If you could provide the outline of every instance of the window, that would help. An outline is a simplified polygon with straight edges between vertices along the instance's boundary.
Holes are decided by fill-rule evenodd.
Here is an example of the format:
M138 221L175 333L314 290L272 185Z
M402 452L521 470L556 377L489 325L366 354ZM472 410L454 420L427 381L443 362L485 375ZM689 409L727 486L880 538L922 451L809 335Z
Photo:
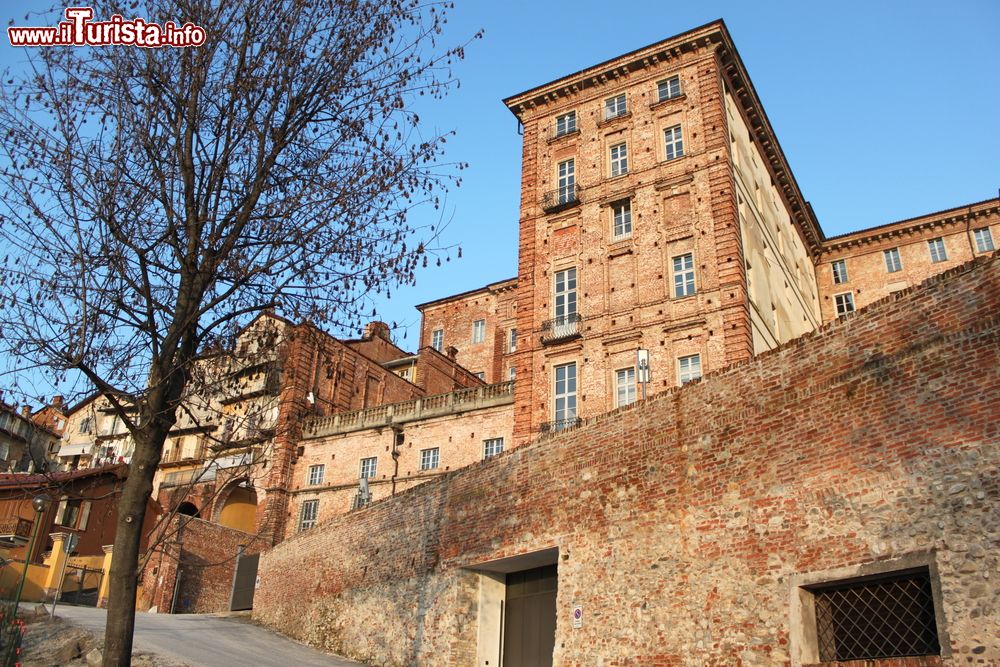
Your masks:
M848 275L846 267L846 260L837 260L832 263L833 284L841 284L848 281Z
M483 458L486 459L498 455L503 452L504 444L504 439L502 438L496 438L484 440Z
M866 660L912 656L940 655L940 649L935 616L933 593L928 570L923 569L807 588L812 594L815 613L816 646L819 660L823 662Z
M610 177L616 177L628 173L627 148L626 142L612 146L610 149Z
M90 434L93 432L94 422L94 417L89 416L81 420L79 428L79 433L84 434Z
M575 179L575 163L574 159L569 159L559 163L557 169L557 204L564 204L570 203L576 200Z
M555 430L559 430L576 424L576 401L577 367L575 362L554 367L555 380L554 387L554 410Z
M308 468L308 485L319 485L324 482L325 466L321 464L319 465L313 465Z
M509 330L508 345L508 352L515 352L517 348L517 329L513 328Z
M855 309L854 301L852 293L844 293L842 294L835 295L835 300L837 315L840 316L854 311Z
M605 100L605 110L604 119L608 120L622 116L627 113L627 106L626 95L623 93Z
M616 407L622 407L634 403L636 399L636 382L635 367L621 369L616 371Z
M512 366L512 367L509 368L509 380L511 381L515 381L516 379L516 368Z
M481 371L480 371L472 373L480 380L485 382L485 372Z
M315 526L317 522L319 500L307 500L302 503L300 510L299 531L307 530Z
M373 479L377 473L377 457L361 458L360 467L360 479Z
M557 326L562 325L575 320L575 315L577 311L576 282L576 268L572 268L556 272L554 280L555 284L554 314Z
M431 346L436 350L440 352L443 350L443 339L444 333L442 329L437 329L432 332L432 337Z
M939 263L947 260L947 255L943 239L939 237L928 241L930 255L932 263Z
M901 271L901 260L898 248L894 248L884 251L884 257L887 273L893 273Z
M438 447L420 450L420 470L432 470L438 468L440 455Z
M480 343L484 341L485 337L485 320L480 319L475 321L473 324L472 343Z
M397 373L401 378L408 381L412 381L412 373L413 367L407 367L401 370Z
M995 249L990 230L989 228L974 229L974 238L976 246L978 252L990 252Z
M682 133L680 124L664 129L665 153L665 160L670 160L684 156Z
M657 87L658 101L663 101L674 98L679 97L681 93L680 86L680 78L678 74L665 80L658 82Z
M632 221L630 200L625 200L620 202L614 203L611 207L613 219L613 238L617 240L631 237L632 233Z
M693 256L690 252L686 254L673 258L673 262L674 296L678 298L693 295L695 292L695 280L693 260Z
M678 358L678 375L680 384L682 385L702 377L700 354L698 354Z
M555 137L559 137L575 132L577 129L577 119L575 111L571 111L556 117Z

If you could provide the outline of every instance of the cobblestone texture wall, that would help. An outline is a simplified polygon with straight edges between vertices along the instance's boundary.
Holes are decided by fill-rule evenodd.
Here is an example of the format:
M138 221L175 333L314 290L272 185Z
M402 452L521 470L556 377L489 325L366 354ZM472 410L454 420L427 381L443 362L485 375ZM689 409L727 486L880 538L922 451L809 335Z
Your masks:
M476 665L478 574L469 568L490 560L557 547L559 583L555 665L782 665L798 660L791 647L810 629L791 622L790 604L801 577L919 556L934 561L940 585L945 646L940 665L1000 663L1000 567L1000 370L1000 258L951 271L763 355L685 386L413 489L288 540L263 555L254 614L258 620L304 641L381 665ZM584 625L574 630L569 619L574 603L584 606Z

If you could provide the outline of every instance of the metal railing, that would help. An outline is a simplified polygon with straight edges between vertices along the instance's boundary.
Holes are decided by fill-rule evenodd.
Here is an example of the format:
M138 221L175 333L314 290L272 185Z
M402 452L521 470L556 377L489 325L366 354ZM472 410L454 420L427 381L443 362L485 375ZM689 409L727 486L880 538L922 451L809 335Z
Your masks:
M577 417L567 419L557 420L542 423L539 429L541 433L551 433L560 431L578 426L582 423L582 419Z
M212 481L216 479L217 467L207 467L167 473L164 477L160 484L160 488L164 488L184 485L192 483L196 483Z
M567 136L580 133L579 126L575 125L571 129L565 127L561 128L557 126L552 127L549 132L548 140L551 141Z
M577 336L581 333L579 324L583 319L581 315L577 313L571 313L571 314L544 321L541 328L542 334L542 342L546 343L571 338Z
M19 517L7 517L0 520L0 537L7 538L21 538L28 539L33 521Z
M546 212L551 212L564 209L576 205L580 203L580 185L574 184L557 188L544 193L540 202L541 209Z

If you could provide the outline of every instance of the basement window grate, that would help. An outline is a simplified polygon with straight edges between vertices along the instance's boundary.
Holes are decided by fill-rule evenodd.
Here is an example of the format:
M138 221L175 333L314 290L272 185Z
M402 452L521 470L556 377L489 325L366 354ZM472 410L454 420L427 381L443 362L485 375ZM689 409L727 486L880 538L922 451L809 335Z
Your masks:
M893 575L889 578L872 579L846 584L836 584L813 589L819 657L824 662L934 655L941 654L936 625L932 590L929 574L925 571Z

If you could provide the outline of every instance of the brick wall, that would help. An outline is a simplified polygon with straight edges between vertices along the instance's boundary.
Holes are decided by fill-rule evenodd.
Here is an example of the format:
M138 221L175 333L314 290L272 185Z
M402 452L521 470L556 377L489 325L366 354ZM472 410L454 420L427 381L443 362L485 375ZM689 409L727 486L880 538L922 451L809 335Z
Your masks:
M636 405L418 487L290 539L262 556L255 618L304 641L383 665L475 665L478 574L465 568L496 559L558 546L559 581L555 665L787 665L799 631L789 620L794 577L924 554L936 563L944 614L945 664L996 664L1000 659L997 576L1000 547L1000 435L996 420L1000 398L1000 259L948 273L754 359ZM584 606L584 626L574 630L568 620L574 603Z

